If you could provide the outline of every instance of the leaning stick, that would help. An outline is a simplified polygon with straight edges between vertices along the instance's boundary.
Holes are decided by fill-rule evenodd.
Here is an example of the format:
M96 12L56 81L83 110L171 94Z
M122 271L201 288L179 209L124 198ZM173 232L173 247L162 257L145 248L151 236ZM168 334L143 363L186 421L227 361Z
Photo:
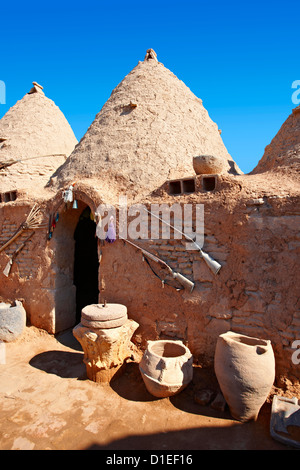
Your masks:
M25 221L24 221L16 232L5 244L0 247L0 253L12 243L26 230L32 230L44 227L41 223L42 219L42 215L40 213L40 208L36 207L36 203L31 210L28 216Z
M15 259L19 253L24 247L29 239L32 237L35 232L33 230L30 234L24 241L15 251L11 256L3 272L3 274L7 277L8 277L11 270L12 265Z
M66 158L66 154L53 154L51 155L41 155L32 157L22 158L15 160L9 160L6 162L0 161L0 170L1 170L10 166L14 164L22 162L28 160L36 159L40 158L53 157L58 156L62 156Z
M151 212L144 208L145 211L159 220L182 235L195 246L200 253L206 263L215 275L218 273L222 266L222 265L212 258L209 254L204 252L198 244L190 237L162 219Z

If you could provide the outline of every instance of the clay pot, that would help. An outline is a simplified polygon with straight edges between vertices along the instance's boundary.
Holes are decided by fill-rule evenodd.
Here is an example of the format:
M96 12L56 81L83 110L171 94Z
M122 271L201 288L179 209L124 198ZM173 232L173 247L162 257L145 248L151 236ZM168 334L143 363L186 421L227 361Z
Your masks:
M139 368L147 390L153 395L160 398L175 395L184 389L193 378L193 357L190 351L181 341L169 340L159 340L157 341L149 341L146 350L140 363Z
M225 168L225 164L226 160L222 159L222 158L211 155L199 155L201 156L197 156L193 157L193 167L196 174L219 174L224 172Z
M232 417L240 421L245 422L252 419L256 420L261 408L269 394L275 378L275 360L273 350L270 341L251 337L229 331L229 332L219 335L216 347L214 365L216 376L225 399L229 407Z

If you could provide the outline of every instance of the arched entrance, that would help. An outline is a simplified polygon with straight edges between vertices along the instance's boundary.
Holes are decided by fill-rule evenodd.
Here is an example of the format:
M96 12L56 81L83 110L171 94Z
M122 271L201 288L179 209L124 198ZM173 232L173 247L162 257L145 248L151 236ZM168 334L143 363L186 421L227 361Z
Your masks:
M52 267L49 276L50 285L47 293L53 300L53 308L51 312L51 331L57 333L72 327L80 322L81 309L86 305L92 303L98 303L98 272L99 266L97 248L97 238L95 237L96 225L91 216L91 208L84 202L78 199L78 208L62 207L59 213L59 218L49 244L52 258Z
M97 244L96 229L96 225L91 216L91 211L88 206L82 211L74 233L75 246L74 253L74 278L73 282L76 287L76 323L80 322L81 311L84 306L94 303L98 303L99 290L98 275L99 266Z

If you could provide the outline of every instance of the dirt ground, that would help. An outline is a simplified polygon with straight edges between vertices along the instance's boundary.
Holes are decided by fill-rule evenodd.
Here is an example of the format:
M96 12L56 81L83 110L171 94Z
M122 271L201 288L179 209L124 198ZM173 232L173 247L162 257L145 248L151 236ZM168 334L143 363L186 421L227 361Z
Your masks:
M107 385L97 384L87 379L81 347L69 330L55 337L33 327L26 327L25 333L16 341L5 345L5 360L0 366L0 450L103 450L107 451L174 450L293 450L270 437L271 403L265 403L256 422L241 423L232 419L227 407L224 411L217 411L208 406L201 406L194 400L195 392L203 388L208 388L217 391L218 387L213 371L195 366L193 382L183 392L171 398L157 399L147 392L136 363L128 363L122 375Z

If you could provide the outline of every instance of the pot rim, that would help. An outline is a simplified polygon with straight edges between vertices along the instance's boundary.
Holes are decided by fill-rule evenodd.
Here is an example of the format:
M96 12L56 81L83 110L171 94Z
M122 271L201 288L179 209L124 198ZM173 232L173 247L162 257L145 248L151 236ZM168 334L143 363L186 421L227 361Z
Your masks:
M271 341L270 340L261 338L253 337L239 333L230 330L218 336L222 338L222 339L234 342L245 346L255 347L259 346L266 347L271 345Z
M192 356L191 352L190 351L184 344L181 340L158 340L154 341L149 341L147 347L147 348L151 354L152 354L156 357L162 359L173 359L182 357L188 354ZM176 355L172 356L165 356L158 354L154 351L152 350L152 346L155 346L162 343L167 344L175 344L180 347L184 349L184 350L183 354Z

